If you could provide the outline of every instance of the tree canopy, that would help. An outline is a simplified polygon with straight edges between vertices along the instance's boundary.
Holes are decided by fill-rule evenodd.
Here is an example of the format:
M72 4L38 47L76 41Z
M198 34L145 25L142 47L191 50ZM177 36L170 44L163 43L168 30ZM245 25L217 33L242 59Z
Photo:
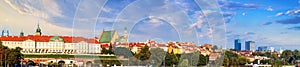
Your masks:
M4 52L5 53L0 55L2 55L2 58L0 58L4 60L0 61L2 65L0 66L7 65L13 66L15 64L19 64L24 57L24 56L21 52L22 48L18 47L14 48L9 48L6 46L2 45L2 41L0 41L0 50L1 48Z

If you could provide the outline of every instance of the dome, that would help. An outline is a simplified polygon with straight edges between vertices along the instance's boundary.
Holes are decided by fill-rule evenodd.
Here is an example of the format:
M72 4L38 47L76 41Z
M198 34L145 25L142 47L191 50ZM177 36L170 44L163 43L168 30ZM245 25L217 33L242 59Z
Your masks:
M63 42L63 38L60 38L59 36L55 36L49 39L51 41L56 41Z

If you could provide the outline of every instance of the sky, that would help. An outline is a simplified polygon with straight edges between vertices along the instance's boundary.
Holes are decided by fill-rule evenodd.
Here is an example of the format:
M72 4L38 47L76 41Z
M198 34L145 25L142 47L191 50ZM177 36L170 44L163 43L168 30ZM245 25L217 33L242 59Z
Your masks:
M234 39L241 39L243 46L245 41L255 41L256 47L265 46L275 47L275 49L299 49L300 43L300 0L236 0L210 0L209 4L203 4L202 0L98 0L37 0L0 0L0 30L9 30L10 35L18 35L22 30L27 35L34 34L37 25L39 24L44 35L53 35L80 36L92 38L93 37L99 37L102 30L118 30L119 35L123 35L123 30L125 27L128 29L129 41L143 41L150 39L163 42L172 41L179 41L194 42L199 45L207 43L213 44L217 44L220 46L228 48L234 48L233 43ZM221 39L226 39L221 43L214 43ZM214 21L214 19L221 20L219 21ZM216 9L211 11L210 8Z

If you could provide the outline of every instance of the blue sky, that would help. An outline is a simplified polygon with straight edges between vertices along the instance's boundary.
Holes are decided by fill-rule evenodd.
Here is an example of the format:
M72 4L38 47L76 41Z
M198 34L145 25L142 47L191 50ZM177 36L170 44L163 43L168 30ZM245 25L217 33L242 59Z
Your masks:
M143 41L148 38L151 39L163 41L186 41L195 42L199 44L211 43L219 38L213 38L212 34L219 32L212 32L209 26L210 22L210 18L204 15L211 13L211 12L201 8L205 6L198 6L196 1L192 0L120 0L107 0L96 1L66 0L49 0L43 1L21 0L2 0L0 3L0 29L9 29L12 35L18 35L21 30L27 34L33 34L37 24L40 24L43 32L47 35L78 35L88 37L98 37L102 29L108 30L117 29L121 36L124 28L124 27L128 27L130 36L132 41ZM226 26L226 45L222 45L228 48L233 48L233 40L239 38L244 42L250 40L255 41L257 46L270 46L278 49L281 47L284 49L299 49L300 43L300 0L289 0L285 1L277 0L218 0L216 2ZM76 33L71 33L75 30Z

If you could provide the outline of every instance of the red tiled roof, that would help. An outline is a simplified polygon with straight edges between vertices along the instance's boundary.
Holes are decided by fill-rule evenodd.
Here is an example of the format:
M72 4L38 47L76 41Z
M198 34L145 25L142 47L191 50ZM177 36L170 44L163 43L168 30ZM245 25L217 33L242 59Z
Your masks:
M22 41L27 40L27 37L19 36L1 36L0 39L2 41Z
M163 44L157 44L158 47L167 47L167 45Z
M108 44L104 43L106 44L101 44L101 47L105 47L108 48L109 46L109 44Z
M32 40L38 42L49 42L50 38L54 37L52 36L41 36L30 35L26 36L1 36L0 39L2 41L19 41ZM89 39L81 37L77 37L65 36L60 36L58 37L62 38L65 43L73 43L71 42L76 43L82 41L84 41L90 43L94 43L99 44L99 40L98 42L97 39Z
M136 42L131 42L130 44L129 42L129 47L134 47L132 46L141 47L146 45L147 44Z

